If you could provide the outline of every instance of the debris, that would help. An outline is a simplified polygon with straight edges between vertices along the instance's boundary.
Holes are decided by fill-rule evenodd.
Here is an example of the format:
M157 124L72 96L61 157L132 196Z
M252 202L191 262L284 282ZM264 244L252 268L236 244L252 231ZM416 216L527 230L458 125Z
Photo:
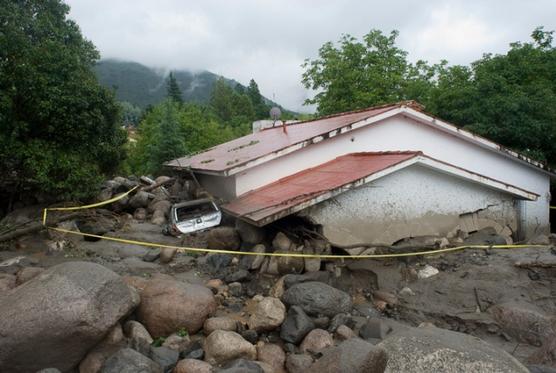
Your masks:
M438 274L439 272L439 270L432 266L428 265L427 264L424 268L418 271L418 278L421 279L425 279L433 276Z

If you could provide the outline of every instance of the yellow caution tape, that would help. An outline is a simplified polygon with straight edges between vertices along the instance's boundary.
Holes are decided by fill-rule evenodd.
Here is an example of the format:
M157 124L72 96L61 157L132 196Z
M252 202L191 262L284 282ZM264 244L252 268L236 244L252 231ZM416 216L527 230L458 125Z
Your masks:
M67 211L85 209L93 208L98 207L112 203L117 201L123 198L128 195L139 187L135 185L135 187L126 192L105 201L100 202L93 204L86 205L82 206L64 207L45 208L43 211L43 225L46 225L47 211Z
M556 209L556 206L549 206L550 209Z
M549 248L552 246L542 245L517 245L512 244L500 245L469 245L416 252L381 254L349 255L316 254L300 253L274 253L276 252L268 253L244 252L229 250L222 250L203 248L186 247L156 243L140 241L108 236L104 236L86 233L59 228L46 226L47 210L54 210L58 211L86 209L105 205L116 201L124 197L137 188L137 186L127 192L111 199L98 203L89 205L72 207L45 208L43 212L43 224L48 229L64 233L107 240L122 243L155 248L166 248L175 249L180 252L206 253L239 255L277 257L313 258L328 259L374 259L404 257L432 255L460 251L466 249L504 249L527 248Z

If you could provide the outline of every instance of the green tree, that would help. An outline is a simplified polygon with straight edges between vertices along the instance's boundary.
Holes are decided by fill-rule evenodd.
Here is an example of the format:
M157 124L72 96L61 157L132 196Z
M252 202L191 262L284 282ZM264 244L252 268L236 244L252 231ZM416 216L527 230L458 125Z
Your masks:
M331 42L325 43L319 50L319 57L313 60L307 59L303 65L305 70L302 81L306 88L319 92L311 99L306 100L306 104L316 104L319 114L328 114L408 99L414 99L419 97L409 97L411 90L407 89L409 84L413 89L413 95L420 90L415 90L419 83L422 87L420 91L428 91L427 80L423 77L430 74L428 66L422 60L416 67L409 64L406 59L407 53L394 44L399 32L393 31L388 35L384 35L380 30L372 30L359 41L351 35L343 35L337 46Z
M246 93L249 98L254 109L256 118L259 119L267 118L269 115L270 106L266 105L262 96L260 93L258 86L254 79L251 79L247 88Z
M123 126L127 127L129 126L136 127L138 124L142 115L142 111L139 107L132 104L126 101L119 102L121 114L121 122Z
M180 89L176 79L172 72L170 72L170 73L167 80L167 97L171 99L180 104L184 103L183 102L183 98L181 89Z
M200 151L226 141L233 139L236 135L231 127L220 125L212 113L195 104L188 104L180 105L171 100L167 101L153 107L145 116L139 127L137 143L130 148L130 156L125 168L132 173L158 173L162 170L163 162Z
M447 69L440 74L438 81L427 107L435 114L513 149L524 152L537 159L552 162L556 161L556 75L556 49L552 46L553 34L538 27L532 34L533 42L523 43L518 42L510 44L510 50L505 54L496 55L486 54L479 60L472 63L470 67L456 66Z
M247 94L242 94L231 88L229 84L221 77L214 84L209 105L218 119L223 125L232 127L239 136L249 132L251 123L256 117L251 101Z
M83 38L76 23L66 18L70 8L59 0L0 0L0 172L3 176L2 188L9 184L14 185L20 190L45 193L62 198L78 198L90 195L95 189L103 174L110 173L117 167L124 155L125 134L118 126L118 106L110 92L99 85L92 69L99 57L98 53L92 43Z

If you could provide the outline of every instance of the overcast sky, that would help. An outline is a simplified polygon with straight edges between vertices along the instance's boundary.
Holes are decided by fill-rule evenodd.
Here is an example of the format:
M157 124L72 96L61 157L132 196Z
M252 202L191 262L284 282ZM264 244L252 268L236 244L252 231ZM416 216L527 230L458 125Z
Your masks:
M549 30L556 29L556 0L444 0L390 0L374 1L352 0L201 0L66 0L71 7L70 17L77 21L86 37L96 45L103 58L115 58L139 62L148 66L175 69L208 70L247 84L251 78L255 79L264 95L293 110L310 111L303 103L310 93L301 84L302 64L305 58L314 58L323 42L338 40L342 33L348 33L359 38L374 27L387 32L395 28L400 31L399 46L408 51L410 60L424 59L434 63L445 57L450 63L466 64L481 57L484 52L504 53L510 42L529 39L530 32L540 24Z

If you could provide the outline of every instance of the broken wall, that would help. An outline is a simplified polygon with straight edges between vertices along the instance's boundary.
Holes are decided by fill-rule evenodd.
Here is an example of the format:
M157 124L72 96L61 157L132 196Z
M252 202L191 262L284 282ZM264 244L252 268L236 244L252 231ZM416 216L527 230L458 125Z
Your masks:
M413 165L355 189L346 192L336 197L313 206L298 214L308 218L317 224L322 225L324 235L332 242L343 245L362 243L391 244L403 238L427 235L435 235L446 236L458 230L466 231L479 229L489 226L505 233L516 232L518 225L518 205L511 195L487 188L481 185L438 172L421 165Z

